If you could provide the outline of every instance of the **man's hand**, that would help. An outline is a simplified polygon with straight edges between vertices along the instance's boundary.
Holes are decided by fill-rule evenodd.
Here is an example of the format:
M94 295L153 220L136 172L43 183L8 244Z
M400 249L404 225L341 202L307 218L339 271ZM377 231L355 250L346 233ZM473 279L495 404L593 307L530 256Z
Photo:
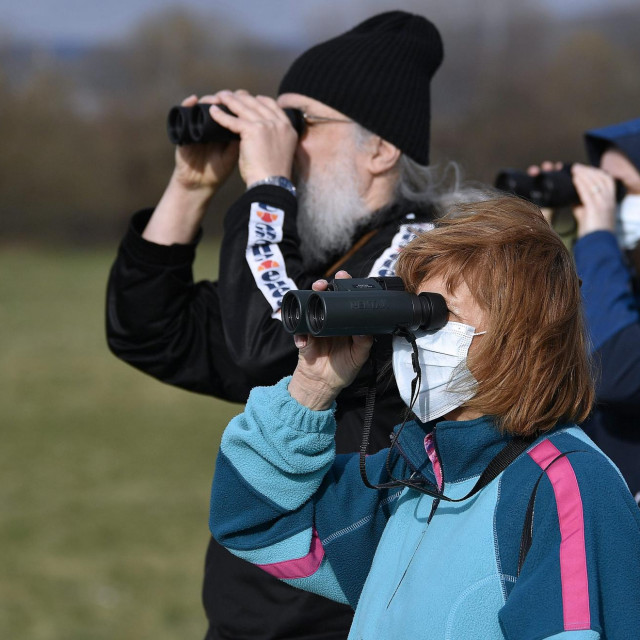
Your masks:
M238 140L225 143L191 144L176 147L174 171L162 197L142 234L145 239L154 243L169 246L175 243L186 244L192 241L199 229L211 199L219 187L226 181L238 161L239 149ZM198 96L192 95L181 102L182 106L190 107L198 103ZM212 103L216 96L204 96L200 102Z
M212 95L203 96L199 101L211 104L211 117L219 124L240 136L240 141L185 145L177 147L175 157L175 168L165 191L142 235L147 240L163 245L186 244L192 241L201 225L210 200L217 190L225 182L238 162L242 177L247 185L277 175L289 178L298 136L285 112L270 98L251 95L245 91L220 91ZM182 101L182 106L190 107L198 103L198 96L191 96ZM235 116L231 116L215 106L224 104Z
M240 173L247 186L255 182L271 176L278 175L291 178L293 158L298 140L298 136L288 117L272 98L261 96L253 96L243 90L232 92L223 90L210 98L214 105L225 105L235 116L230 115L219 109L212 107L210 111L212 118L221 125L239 135L241 139L240 144L239 167Z
M261 96L255 97L243 90L232 92L224 90L212 95L203 96L199 102L212 104L210 111L212 118L224 127L239 135L242 140L223 143L195 144L178 146L175 153L175 168L169 183L143 234L144 239L163 245L190 243L197 233L206 212L208 204L217 190L227 179L237 163L246 185L274 175L279 175L290 178L293 158L297 143L298 136L285 113L271 98ZM194 106L198 101L197 96L191 96L182 101L182 106ZM226 105L235 116L227 114L215 105Z
M368 358L373 341L371 336L320 337L316 338L309 335L295 335L295 343L299 350L298 364L288 387L290 395L301 404L313 410L325 410L329 408L342 389L348 386L355 378L357 374ZM324 279L315 282L312 288L317 291L326 290L328 284ZM336 273L336 278L350 278L349 274L344 271Z

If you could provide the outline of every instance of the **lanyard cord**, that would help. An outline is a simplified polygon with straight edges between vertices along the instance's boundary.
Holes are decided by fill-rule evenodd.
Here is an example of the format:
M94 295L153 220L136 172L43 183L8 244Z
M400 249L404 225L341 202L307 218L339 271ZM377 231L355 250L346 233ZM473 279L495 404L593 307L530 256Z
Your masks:
M372 353L372 374L367 391L365 405L365 415L359 463L360 475L366 487L373 489L384 489L402 486L411 488L435 498L449 502L461 502L469 498L486 486L511 464L535 440L535 436L527 437L515 437L497 453L484 470L475 485L464 497L456 499L448 497L433 484L425 479L419 480L414 478L417 472L412 473L411 477L407 479L399 479L394 476L391 467L391 458L393 450L417 400L421 383L421 372L415 335L409 329L400 328L393 334L406 338L412 346L412 363L415 375L411 385L411 400L409 408L399 429L392 437L391 445L388 451L385 464L387 473L392 481L375 485L369 481L366 471L366 457L368 452L371 428L375 404L377 369L377 364L375 356L375 341Z
M369 481L366 471L366 457L368 453L372 423L375 406L375 401L377 385L377 369L376 344L375 340L371 351L372 371L366 394L363 432L360 453L359 466L361 478L366 487L373 489L382 489L400 486L398 482L394 482L382 484L373 484ZM411 342L414 352L412 359L416 376L412 382L412 398L410 406L406 413L397 435L392 436L392 442L386 460L387 473L393 478L390 468L390 458L393 445L408 419L417 398L417 392L420 388L418 382L421 378L421 373L417 359L418 355L414 334L408 329L397 329L393 335L408 335L412 338Z

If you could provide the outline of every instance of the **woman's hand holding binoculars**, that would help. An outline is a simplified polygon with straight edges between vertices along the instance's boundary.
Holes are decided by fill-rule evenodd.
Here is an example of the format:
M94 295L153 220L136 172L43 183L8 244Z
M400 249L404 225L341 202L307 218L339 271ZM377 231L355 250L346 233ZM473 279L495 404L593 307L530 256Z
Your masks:
M298 334L293 337L299 350L298 364L289 385L289 394L301 404L313 410L325 410L330 408L340 391L351 383L368 358L373 341L372 336L359 336L315 337L304 334ZM311 287L316 291L325 291L328 286L327 280L319 280ZM335 278L342 279L351 277L346 271L339 271Z

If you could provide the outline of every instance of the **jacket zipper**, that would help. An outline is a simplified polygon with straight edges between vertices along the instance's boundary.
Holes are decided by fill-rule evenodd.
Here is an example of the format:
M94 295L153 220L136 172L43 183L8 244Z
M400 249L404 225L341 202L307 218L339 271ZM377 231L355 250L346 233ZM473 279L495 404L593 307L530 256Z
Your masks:
M432 519L440 502L440 498L433 498L432 507L422 534L414 552L393 593L387 604L387 609L389 608L405 577L421 544ZM442 487L441 491L444 491L444 472L438 451L435 435L435 427L434 425L433 436L434 449L437 457L440 462L442 482ZM424 478L418 471L414 469L402 448L396 442L396 446L402 456L406 461L412 472L420 475Z

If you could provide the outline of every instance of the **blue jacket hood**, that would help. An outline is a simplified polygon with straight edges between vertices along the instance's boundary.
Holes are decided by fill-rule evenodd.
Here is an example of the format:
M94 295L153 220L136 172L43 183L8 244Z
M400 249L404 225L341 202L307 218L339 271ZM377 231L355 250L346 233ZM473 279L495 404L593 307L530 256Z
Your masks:
M640 172L640 117L626 122L590 130L585 133L585 143L590 162L595 166L599 166L601 157L608 147L613 145L625 154Z

